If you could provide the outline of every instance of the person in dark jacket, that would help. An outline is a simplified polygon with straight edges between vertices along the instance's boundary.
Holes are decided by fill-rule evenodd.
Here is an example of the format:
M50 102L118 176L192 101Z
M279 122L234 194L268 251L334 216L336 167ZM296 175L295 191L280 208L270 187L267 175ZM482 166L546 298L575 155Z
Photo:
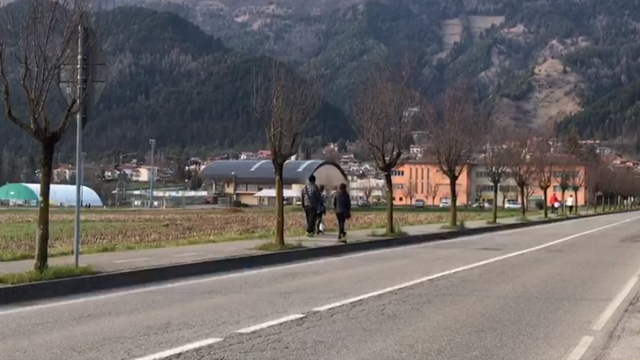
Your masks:
M318 214L320 203L322 201L320 192L318 187L316 184L316 179L314 175L310 175L308 182L302 190L301 196L303 209L304 209L306 217L306 228L307 236L313 236L316 230L316 218Z
M335 196L333 200L333 204L338 222L339 229L339 233L338 238L340 242L346 243L346 239L345 223L347 219L350 219L351 215L351 201L349 193L347 191L346 184L341 184L338 191Z

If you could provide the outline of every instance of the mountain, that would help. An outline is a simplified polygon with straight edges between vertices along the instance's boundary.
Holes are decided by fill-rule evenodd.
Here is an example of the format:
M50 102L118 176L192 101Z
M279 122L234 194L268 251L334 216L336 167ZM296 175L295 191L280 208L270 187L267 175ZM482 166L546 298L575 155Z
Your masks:
M199 150L263 147L266 139L263 126L251 114L254 72L268 65L270 59L229 49L218 39L203 32L200 28L179 16L169 12L159 12L138 7L118 7L97 13L95 26L109 66L108 83L95 112L85 128L85 150L90 157L102 154L147 150L150 137L156 139L159 148L181 153L182 149ZM343 111L325 101L317 118L311 124L308 136L328 140L350 139L354 134ZM27 152L35 145L19 128L2 119L0 137L0 147L16 153ZM73 154L74 134L71 130L59 148L65 156ZM12 11L13 6L7 6L1 11Z
M493 118L497 121L514 122L522 126L539 127L551 122L560 123L559 130L576 127L583 136L628 137L638 126L638 119L630 115L638 106L635 98L613 109L612 120L601 119L587 123L577 114L596 114L606 100L634 85L640 70L640 2L633 0L346 0L341 1L281 0L119 0L159 9L172 11L189 19L209 33L215 34L230 48L289 59L301 69L315 69L320 75L328 100L348 113L369 66L387 57L395 58L408 53L414 58L414 85L435 101L451 83L463 79L475 81Z

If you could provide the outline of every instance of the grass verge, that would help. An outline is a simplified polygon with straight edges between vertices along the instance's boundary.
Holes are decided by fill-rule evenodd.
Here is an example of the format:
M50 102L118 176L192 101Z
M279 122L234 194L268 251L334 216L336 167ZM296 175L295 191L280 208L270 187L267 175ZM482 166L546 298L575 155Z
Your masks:
M18 273L0 274L0 283L8 285L13 285L41 281L75 277L87 275L91 275L96 273L91 266L82 266L78 267L65 265L63 266L54 266L47 268L42 274L33 270L25 272Z

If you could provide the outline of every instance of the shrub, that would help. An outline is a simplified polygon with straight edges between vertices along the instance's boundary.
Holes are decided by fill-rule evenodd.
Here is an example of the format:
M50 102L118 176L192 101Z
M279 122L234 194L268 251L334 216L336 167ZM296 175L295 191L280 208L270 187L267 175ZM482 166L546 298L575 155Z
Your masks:
M535 206L537 210L543 210L544 208L544 204L543 200L538 199L538 200L535 201Z

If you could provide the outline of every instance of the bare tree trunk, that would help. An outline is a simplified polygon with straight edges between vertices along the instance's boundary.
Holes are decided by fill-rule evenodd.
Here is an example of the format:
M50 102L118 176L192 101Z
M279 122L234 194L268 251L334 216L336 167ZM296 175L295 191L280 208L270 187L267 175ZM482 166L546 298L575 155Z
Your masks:
M566 190L564 189L561 190L562 204L562 214L565 215L566 215L566 209L565 202Z
M386 230L387 234L394 234L394 225L393 210L394 206L393 201L393 186L391 173L387 172L385 175L385 181L387 189L387 219Z
M543 192L543 202L544 214L544 218L547 219L548 217L548 198L547 189L544 189Z
M450 213L450 224L449 222L450 227L455 228L457 225L457 202L456 185L457 179L451 178L450 179L450 192L451 196Z
M603 194L602 207L602 211L605 212L606 212L606 207L608 200L608 196L605 200L605 196Z
M279 245L284 246L285 242L284 235L284 215L283 192L283 169L284 165L280 163L275 164L276 188L276 224L275 243Z
M498 203L497 205L498 195L498 184L494 184L493 194L494 198L494 204L492 214L492 222L493 224L497 223Z
M575 215L579 215L579 207L580 205L578 201L578 190L574 190L575 208ZM587 203L587 214L588 212L588 201ZM585 194L586 196L586 193Z
M526 206L525 191L525 187L520 187L521 202L522 200L521 207L522 217L525 218L526 216Z
M50 186L52 178L54 150L55 150L55 143L48 141L41 142L42 147L40 192L38 219L35 260L34 271L42 272L47 268L48 264L49 225L50 199Z

